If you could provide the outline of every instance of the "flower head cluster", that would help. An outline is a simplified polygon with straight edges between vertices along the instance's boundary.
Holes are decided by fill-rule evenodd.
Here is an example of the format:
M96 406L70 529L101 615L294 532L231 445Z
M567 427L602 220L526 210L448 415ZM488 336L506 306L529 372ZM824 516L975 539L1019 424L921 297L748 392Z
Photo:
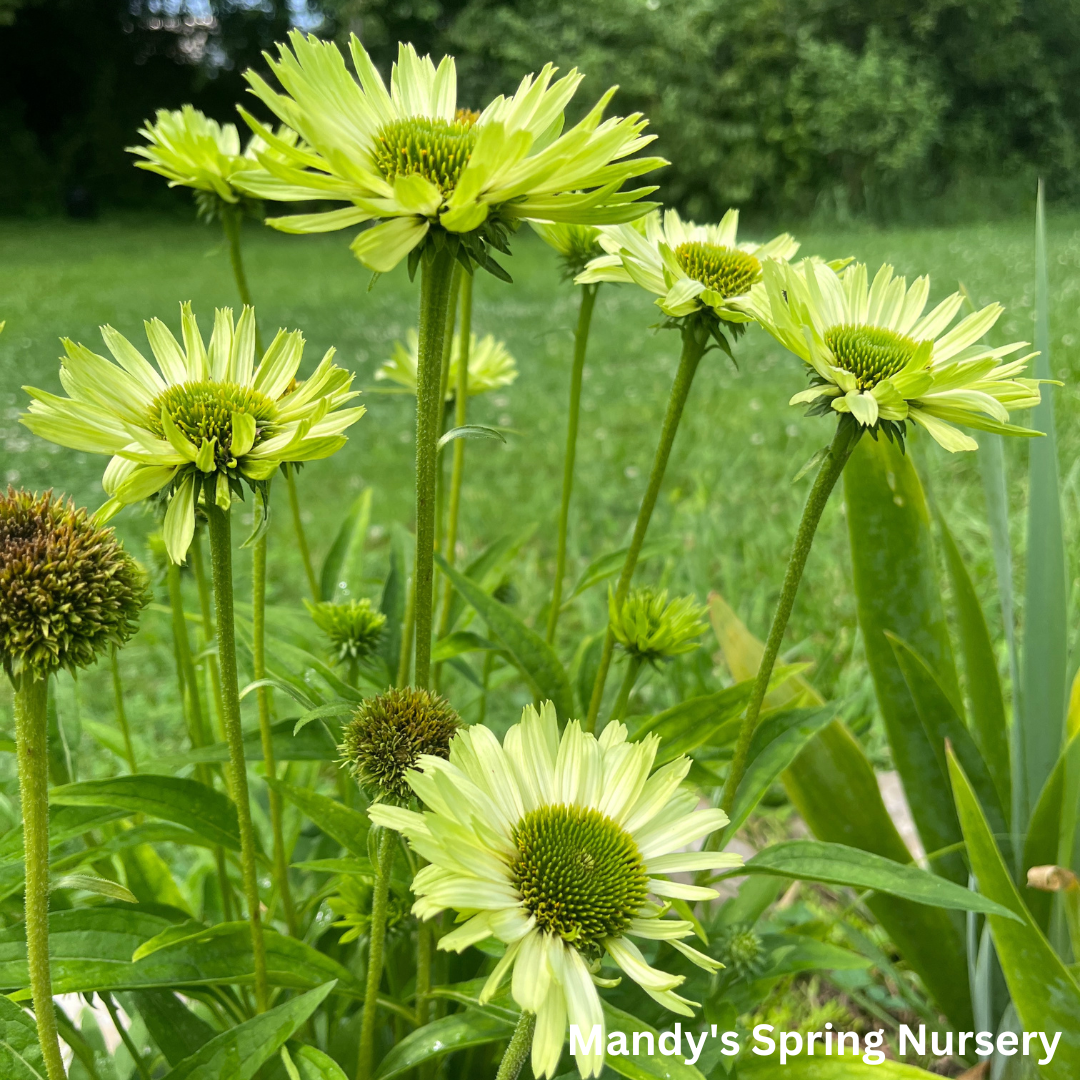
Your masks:
M604 255L604 251L600 243L600 230L597 226L560 223L531 222L532 227L541 238L558 253L563 267L565 277L572 280L582 273L589 262Z
M753 320L742 307L753 286L761 281L765 264L788 262L800 247L789 234L781 234L764 244L737 241L738 210L728 210L718 225L700 225L683 221L675 209L667 209L662 219L658 211L646 217L644 231L629 224L601 228L599 242L608 254L592 260L576 280L580 283L608 281L634 283L658 296L656 303L668 318L677 319L704 311L727 323L740 324Z
M358 783L373 799L407 802L411 796L410 779L422 759L447 759L452 738L460 726L460 718L445 699L426 690L407 688L391 688L386 692L363 701L345 728L340 753Z
M529 706L501 743L482 725L461 729L451 743L449 758L422 757L407 782L426 807L423 814L383 804L368 810L374 823L399 830L429 863L414 877L415 915L426 920L449 908L458 912L461 925L440 939L439 948L458 951L493 936L508 947L481 992L481 1001L489 1000L512 972L511 993L522 1009L537 1014L531 1064L537 1078L555 1075L569 1022L585 1033L605 1023L596 985L611 985L597 974L605 954L656 1001L679 1014L692 1015L691 1003L674 991L685 979L650 966L633 939L664 940L697 965L714 972L720 965L682 941L694 932L690 921L664 918L669 907L648 897L714 900L716 891L667 879L669 874L736 866L739 855L685 849L727 823L720 809L698 810L698 795L681 787L691 762L683 756L652 772L659 737L629 743L624 725L611 722L598 739L572 720L560 737L554 707L548 701L539 712ZM576 1063L583 1077L597 1076L603 1067L605 1036L597 1049L579 1050Z
M146 575L109 529L100 527L84 510L49 493L38 495L10 488L0 499L0 659L13 682L25 676L38 681L61 669L87 668L110 646L124 644L136 631L140 611L150 602Z
M904 277L895 277L891 266L883 265L869 285L866 266L856 263L839 272L815 259L806 259L796 265L773 265L745 307L776 339L807 364L812 386L791 398L791 404L810 403L811 412L849 414L864 428L903 439L906 420L922 425L946 451L975 450L978 444L954 425L1013 435L1040 434L1008 423L1010 412L1032 408L1041 399L1037 380L1016 378L1025 369L1034 353L1000 363L1025 347L1024 341L993 348L980 342L1004 311L996 302L970 315L948 329L963 303L960 293L954 293L924 315L930 289L929 277L918 277L909 288Z
M190 304L182 305L182 346L160 319L144 323L157 368L111 326L101 327L102 337L115 363L65 338L60 377L68 398L26 386L33 400L22 422L37 435L76 450L113 455L102 480L110 499L96 515L104 521L122 507L163 492L168 505L162 534L173 562L184 560L194 532L196 507L200 498L228 509L233 494L242 495L241 481L253 487L268 480L281 464L326 458L345 444L344 431L364 414L364 407L340 408L358 394L350 390L353 375L334 364L331 348L309 378L299 384L295 378L302 359L304 339L300 331L280 331L257 364L254 309L246 308L235 326L231 309L218 309L209 345L205 345Z
M386 621L386 615L373 609L369 599L349 599L345 603L323 602L314 604L304 601L316 626L329 638L337 662L356 662L366 659L376 650L382 637Z
M377 220L381 223L359 234L351 247L359 260L377 272L390 270L437 229L465 243L465 256L490 269L487 242L504 251L506 231L522 220L604 223L632 220L651 206L635 202L654 188L619 191L623 182L665 164L662 159L634 157L653 137L641 135L646 122L638 116L601 120L612 90L576 125L564 133L564 111L583 77L575 71L556 81L550 64L537 76L527 76L511 98L498 97L478 114L458 109L455 60L445 56L437 67L408 45L401 45L388 90L358 38L351 37L350 50L356 76L350 73L337 46L294 31L268 66L286 93L278 93L254 71L246 74L253 91L276 116L303 139L304 147L290 146L245 112L248 123L285 161L262 155L263 172L244 173L242 188L257 197L287 201L326 200L351 203L345 209L273 219L269 223L287 232L326 232Z
M516 380L518 373L516 362L502 341L497 341L490 333L479 339L471 333L468 360L467 394L471 397L510 385ZM390 380L416 393L419 358L419 347L417 331L410 329L406 334L406 343L396 342L392 356L380 366L375 375L376 380ZM461 334L456 332L452 341L447 384L446 401L452 401L455 396L461 357Z
M646 586L632 590L620 608L616 603L614 592L609 590L609 624L617 642L632 658L654 664L694 650L698 645L697 639L708 627L703 618L707 609L690 596L676 598L669 603L667 591Z

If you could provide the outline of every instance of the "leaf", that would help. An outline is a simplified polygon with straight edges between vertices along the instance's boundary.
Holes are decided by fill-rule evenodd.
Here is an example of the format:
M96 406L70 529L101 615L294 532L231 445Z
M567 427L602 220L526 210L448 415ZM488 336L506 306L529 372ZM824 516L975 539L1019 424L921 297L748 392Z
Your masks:
M1042 386L1042 402L1032 410L1027 426L1046 433L1044 438L1030 439L1025 592L1020 704L1020 751L1017 781L1020 785L1017 802L1021 812L1018 827L1025 823L1036 798L1053 768L1062 746L1066 699L1068 577L1066 573L1052 386ZM1048 268L1043 185L1040 180L1036 213L1035 349L1039 351L1032 373L1036 379L1051 379ZM1076 816L1066 800L1065 807L1072 823Z
M330 798L307 789L298 788L280 779L267 777L266 782L306 814L311 821L353 855L368 860L367 839L371 820L364 814Z
M572 690L566 673L553 649L540 636L530 629L507 607L492 597L473 581L449 565L441 555L435 554L435 561L457 589L485 621L491 633L499 639L540 700L551 699L562 719L569 719L574 711Z
M452 632L435 643L432 650L431 662L443 662L471 651L502 651L500 646L473 632L463 630Z
M355 876L370 882L374 880L374 868L369 859L353 858L330 858L304 861L291 864L294 868L311 872L340 874L350 876Z
M807 840L793 840L774 844L755 855L733 874L763 874L886 893L923 904L961 911L975 911L1007 918L1012 917L1008 909L988 898L913 865L897 863L865 851L843 845Z
M274 755L277 761L335 761L339 756L337 744L323 724L307 726L310 719L336 715L355 708L355 703L335 703L308 710L299 720L291 718L275 722L270 728ZM176 755L160 758L157 763L159 767L178 768L191 764L227 762L231 759L228 746L224 741ZM244 739L244 753L246 761L263 761L263 751L260 734L250 732Z
M1080 987L1034 922L1024 904L996 845L976 795L955 755L950 750L948 761L952 787L972 869L982 893L1005 908L1014 918L990 914L989 925L997 953L1014 1005L1025 1030L1061 1031L1061 1040L1051 1065L1040 1067L1040 1075L1047 1078L1080 1077L1080 1027L1075 1019L1080 1015Z
M308 710L296 719L293 729L293 735L295 736L314 720L345 715L355 710L356 706L354 702L346 701L337 701L328 703Z
M466 566L464 573L466 577L475 582L486 592L491 592L499 583L506 569L535 531L536 525L530 524L516 534L509 534L494 541ZM466 602L461 592L454 592L451 599L449 620L447 626L452 630L457 624L464 610Z
M170 1066L174 1066L196 1052L214 1037L215 1031L206 1021L189 1010L172 992L165 990L146 990L133 993L135 1006L150 1035Z
M942 543L956 610L961 649L964 659L967 692L971 707L971 731L995 786L999 802L1008 820L1011 813L1011 771L1009 741L1005 706L997 663L986 620L966 566L944 518L939 515Z
M332 601L339 589L348 594L354 593L353 583L358 582L360 575L362 550L369 526L373 491L372 487L366 487L354 500L323 562L320 573L320 600Z
M936 851L959 844L960 834L940 763L921 721L902 672L885 633L892 632L920 653L940 679L951 701L960 697L934 560L927 502L909 451L905 456L890 440L861 439L844 470L844 487L859 624L893 758L925 850ZM958 851L937 860L936 870L959 884L967 882L967 869Z
M514 1022L475 1008L468 1009L436 1020L408 1034L389 1051L376 1071L373 1080L392 1080L409 1072L420 1064L437 1059L447 1053L509 1039L514 1032Z
M86 891L110 898L130 903L139 903L137 897L125 887L117 882L94 875L78 873L64 875L53 880L50 885L50 890L67 889Z
M573 600L592 587L618 574L623 567L629 548L624 548L599 557L586 567L563 606L568 606ZM655 556L668 553L671 549L671 544L664 542L653 542L644 544L638 558L638 565Z
M437 445L437 452L441 450L452 441L459 439L489 439L506 443L505 435L500 429L479 425L469 424L448 429L439 439Z
M809 971L834 971L867 969L873 962L854 951L800 934L768 934L762 936L763 947L774 956L774 963L763 972L762 980L772 980Z
M334 988L334 982L327 982L317 988L284 1003L215 1037L197 1052L183 1061L166 1075L164 1080L251 1080L265 1062L269 1060L310 1016Z
M718 692L689 699L649 718L633 733L635 742L651 733L659 735L662 741L657 754L656 765L658 766L705 745L723 746L733 741L737 734L739 718L749 698L752 682L748 680Z
M737 790L730 815L730 820L719 841L719 848L725 846L745 822L769 789L792 763L809 741L834 719L839 706L835 703L812 709L797 709L770 716L757 730L750 751L750 761Z
M410 564L413 539L400 525L395 525L390 534L389 568L380 600L380 610L387 618L379 644L379 653L390 671L396 673L400 661L401 639L406 607Z
M10 999L0 996L0 1075L6 1080L46 1080L47 1075L37 1035L36 1024L32 1016Z
M753 1059L753 1053L739 1055L739 1076L754 1080L931 1080L938 1075L888 1058L880 1064L874 1065L864 1063L861 1058L850 1054L843 1057L801 1056L789 1058L782 1067L776 1057Z
M136 962L164 948L183 942L194 941L204 937L209 933L210 927L203 923L193 919L177 924L170 924L158 934L142 943L132 954L131 961Z
M606 1055L605 1064L607 1069L631 1080L704 1080L702 1074L695 1066L686 1064L677 1056L666 1056L659 1053L658 1043L654 1043L658 1052L651 1054ZM656 1040L660 1033L637 1017L616 1008L603 999L602 1004L607 1032L619 1031L625 1033L628 1049L633 1047L633 1032L651 1032Z
M337 1063L326 1054L314 1047L304 1044L289 1052L301 1080L347 1080L346 1075Z
M51 803L63 806L105 806L148 815L188 827L217 845L239 851L239 830L235 806L224 794L194 780L170 776L141 773L104 780L83 781L52 789L49 795Z

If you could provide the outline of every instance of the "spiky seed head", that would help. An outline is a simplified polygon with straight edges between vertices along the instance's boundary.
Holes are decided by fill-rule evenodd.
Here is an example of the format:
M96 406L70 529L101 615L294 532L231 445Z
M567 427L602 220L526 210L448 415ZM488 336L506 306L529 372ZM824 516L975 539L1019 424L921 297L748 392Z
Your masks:
M754 255L733 247L693 241L681 244L675 249L675 257L689 277L701 283L725 299L745 295L762 277L761 263Z
M765 968L766 956L763 940L751 926L744 924L736 924L728 929L719 940L717 956L732 973L741 978L752 979Z
M445 699L424 689L393 688L361 703L344 729L340 755L360 786L375 799L405 803L412 797L406 776L423 754L448 759L451 740L461 724L461 718Z
M399 176L419 175L433 183L444 196L453 191L472 154L478 135L472 113L462 109L453 121L435 118L417 117L389 121L375 136L373 151L375 163L382 175L391 183Z
M340 662L363 660L374 653L382 637L386 621L385 615L373 609L370 600L363 598L340 603L331 602L305 603L317 627L329 638L336 660Z
M121 545L112 529L97 526L86 510L48 492L40 495L9 487L6 495L0 494L0 660L16 685L24 676L39 680L61 669L73 670L88 667L109 647L125 643L137 629L139 614L149 601L147 575Z
M876 384L897 374L903 370L917 350L919 343L908 336L887 328L865 325L838 325L826 330L823 337L833 354L837 366L855 376L859 390L871 390Z
M619 645L632 656L644 661L655 663L695 649L698 644L696 640L708 627L704 619L706 608L698 604L693 596L679 597L669 603L667 591L647 586L631 590L621 608L616 605L614 591L609 591L609 616L611 629Z

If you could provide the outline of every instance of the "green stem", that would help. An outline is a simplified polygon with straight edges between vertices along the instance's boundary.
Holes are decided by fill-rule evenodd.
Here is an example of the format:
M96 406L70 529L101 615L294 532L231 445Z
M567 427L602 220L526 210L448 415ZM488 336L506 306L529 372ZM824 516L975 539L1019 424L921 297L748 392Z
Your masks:
M416 453L416 548L414 585L415 593L415 686L427 688L430 675L435 529L435 504L437 465L437 445L441 404L439 398L440 376L454 259L446 246L426 252L422 260L418 355Z
M265 620L267 537L265 531L253 547L253 596L252 619L253 649L253 675L256 682L266 678L265 649ZM290 936L297 936L298 924L288 878L288 865L284 847L281 798L276 789L271 785L267 791L273 840L273 861L275 882L283 907ZM256 690L261 741L266 775L273 780L277 777L271 726L269 687L259 686Z
M473 289L473 278L466 274L463 278L461 289L461 342L454 400L454 427L463 427L467 422L467 412ZM444 556L450 565L454 565L458 531L465 456L466 440L458 439L453 441L453 458L448 519L444 550ZM447 577L444 586L437 639L442 638L449 630L453 585ZM435 690L439 688L442 665L436 665L434 679Z
M642 665L641 657L631 656L627 659L627 668L621 685L609 717L609 721L622 720L625 714L631 693L635 684Z
M142 1080L152 1080L152 1074L146 1063L136 1047L128 1031L121 1022L117 1012L116 1006L111 994L106 993L98 995L104 1004L116 1031L132 1059Z
M440 425L440 435L446 430L451 411L446 405L446 400L449 382L449 376L462 276L464 272L460 263L456 263L453 270L448 307L447 322L441 359L439 401L443 403L439 421ZM436 488L436 534L435 549L440 550L444 527L445 477L445 468L444 455L439 454L437 461Z
M646 491L640 507L632 539L617 585L615 597L616 609L620 608L625 601L663 480L683 411L700 361L708 344L708 328L701 320L691 318L684 321L682 328L682 349L680 361L670 394L662 429ZM616 640L609 626L592 692L585 729L593 732L598 717Z
M399 655L399 662L395 686L403 688L409 685L413 648L413 643L415 624L415 572L407 584L406 602Z
M17 755L25 848L25 926L30 985L39 1039L49 1080L64 1080L65 1074L59 1043L55 1009L52 996L49 945L49 891L50 887L47 731L47 679L36 679L24 674L15 690L14 705Z
M806 502L786 571L780 596L739 733L731 765L721 799L721 808L730 812L740 782L745 772L749 749L782 640L821 516L831 493L862 433L862 426L845 416L838 425L834 438L820 467Z
M206 743L199 686L191 654L183 602L179 566L169 561L166 576L169 595L175 651L179 666L182 699L187 705L189 736L193 749L198 749Z
M432 968L434 956L434 935L433 924L429 921L418 923L415 1011L419 1028L427 1024L431 1014L431 1002L429 996L432 986Z
M516 1080L531 1050L536 1020L536 1014L522 1011L510 1042L504 1054L496 1076L496 1080Z
M378 1009L377 998L382 975L389 886L397 838L397 834L392 829L382 829L378 839L377 858L372 903L365 995L359 1047L357 1080L368 1080L373 1074L375 1029Z
M297 488L294 473L294 466L288 464L285 469L286 483L291 512L299 550L313 601L320 602L320 588L316 577L302 520Z
M123 689L118 660L118 651L114 645L111 651L110 656L112 680L117 718L125 746L125 753L131 774L138 773L138 768L123 698Z
M222 680L223 711L230 756L230 786L238 817L241 849L241 869L252 939L256 1000L259 1013L266 1011L268 1003L268 986L265 945L262 928L255 855L255 841L251 815L241 720L235 644L232 573L231 526L229 513L211 503L205 507L209 523L211 562L217 619L217 641Z
M569 510L573 485L579 422L581 390L589 334L598 285L584 285L581 292L578 326L575 332L566 446L564 456L564 469L558 531L556 566L553 593L548 618L546 639L549 645L554 642L561 610L563 581L565 575Z
M202 631L204 647L215 641L216 632L211 603L211 591L205 570L201 532L197 532L191 547L192 567L196 581L202 621ZM220 741L225 742L225 733L221 689L220 670L217 655L212 652L207 659L210 682L210 689L213 696L214 711L217 722L217 736Z

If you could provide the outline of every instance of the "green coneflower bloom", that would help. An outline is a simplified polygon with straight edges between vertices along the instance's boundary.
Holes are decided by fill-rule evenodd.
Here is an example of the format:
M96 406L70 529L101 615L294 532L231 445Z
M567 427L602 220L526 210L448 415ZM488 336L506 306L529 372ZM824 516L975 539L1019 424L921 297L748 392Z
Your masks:
M104 522L122 507L161 493L168 505L162 530L171 560L182 563L192 539L199 497L228 510L233 494L242 495L241 482L253 488L269 479L279 465L327 458L345 444L344 430L364 415L365 407L339 408L358 394L350 389L353 375L334 364L331 348L311 376L300 384L294 379L302 359L304 339L300 331L280 331L256 366L254 309L247 306L235 327L231 309L217 309L211 341L205 345L189 303L182 305L182 346L158 318L144 324L157 369L125 338L108 325L100 330L115 363L65 338L60 377L68 398L25 386L33 401L21 420L31 431L53 442L82 451L113 455L102 480L109 499L95 516Z
M503 343L489 334L480 339L474 334L470 334L467 392L470 398L512 384L518 376L517 364ZM418 334L411 328L406 334L406 343L396 342L391 358L383 363L374 375L377 380L390 380L415 393L417 385L418 359ZM452 341L445 401L454 401L461 355L461 334L456 332Z
M597 226L559 223L532 222L531 226L544 241L558 253L566 278L573 279L583 272L589 262L604 255L604 250L599 242L600 230Z
M14 683L25 676L39 681L62 669L72 671L90 666L105 651L125 643L135 633L140 612L149 603L148 578L109 528L102 528L83 509L48 492L40 495L10 488L0 496L0 659Z
M1003 308L995 302L948 328L964 301L956 292L924 315L930 288L928 276L919 277L908 287L904 277L894 277L892 266L883 265L868 288L866 266L855 263L840 273L816 260L805 260L794 266L775 265L767 269L762 285L756 289L745 307L777 340L807 364L813 385L792 397L791 404L810 403L812 413L849 414L864 428L902 439L906 420L922 425L941 446L952 452L977 449L977 443L953 424L1004 434L1034 436L1041 433L1009 424L1009 413L1034 407L1041 398L1037 380L1017 378L1034 354L999 363L1027 346L1024 341L993 348L978 342L1000 318Z
M511 98L498 97L478 114L458 109L455 62L444 56L438 67L403 43L392 71L389 92L356 35L349 41L356 77L349 72L338 46L295 31L268 66L287 93L277 94L258 74L246 73L253 91L274 114L305 141L304 149L292 147L244 112L245 119L288 164L263 156L264 173L244 173L242 187L256 197L280 200L328 200L352 203L349 208L269 220L268 224L290 232L326 232L377 220L381 224L360 233L351 247L359 260L375 271L388 271L424 242L433 228L467 241L461 255L491 269L486 243L504 251L506 232L523 219L597 224L633 220L651 206L635 202L655 188L618 191L623 182L665 164L664 159L632 157L653 138L641 134L646 122L637 115L601 121L612 90L574 128L562 133L563 113L583 77L575 71L553 83L555 69L548 64L538 76L527 76Z
M373 609L370 600L364 598L350 600L344 603L322 602L313 604L305 600L305 604L316 626L329 638L337 662L358 662L367 658L375 651L382 637L386 621L386 615Z
M554 707L548 701L539 712L529 705L501 743L482 724L460 730L450 746L449 760L424 756L406 779L427 810L421 813L382 804L368 809L374 823L403 832L414 850L430 862L414 878L414 913L425 921L450 908L458 912L462 924L439 940L439 948L457 951L492 937L508 946L479 996L487 1002L512 972L511 993L523 1010L536 1015L531 1064L537 1078L555 1075L570 1022L585 1032L605 1023L596 985L611 985L597 974L605 953L656 1001L680 1015L692 1015L691 1003L674 991L685 979L650 966L632 939L663 940L703 969L717 971L718 964L682 941L694 933L690 921L663 918L670 907L648 897L715 900L715 890L668 880L673 873L739 866L739 855L682 849L725 825L728 817L718 809L697 810L698 795L681 787L691 761L683 756L651 773L660 738L651 736L632 744L622 723L610 723L598 739L571 720L560 737ZM578 1052L576 1065L584 1078L600 1075L607 1037L601 1034L600 1049Z
M631 590L621 607L616 605L614 590L609 589L609 622L617 642L633 659L654 664L694 650L698 645L697 639L708 627L704 617L708 608L698 604L692 596L678 597L669 603L667 590L657 590L647 586Z
M800 246L790 235L784 233L763 244L737 241L738 210L728 210L718 225L700 225L683 221L675 209L667 209L662 218L657 211L646 217L644 231L627 225L606 226L600 229L600 245L609 253L593 260L576 279L579 284L605 281L634 283L658 296L656 303L669 318L681 318L699 311L711 312L722 321L738 324L753 321L740 304L761 279L765 264L789 261Z
M393 688L362 702L345 728L340 753L357 782L372 798L406 803L411 795L409 778L421 759L448 758L452 738L461 725L460 717L443 697L422 689Z
M738 924L727 929L720 937L717 943L718 955L730 972L738 978L752 980L762 972L766 965L768 958L762 939L750 925Z

